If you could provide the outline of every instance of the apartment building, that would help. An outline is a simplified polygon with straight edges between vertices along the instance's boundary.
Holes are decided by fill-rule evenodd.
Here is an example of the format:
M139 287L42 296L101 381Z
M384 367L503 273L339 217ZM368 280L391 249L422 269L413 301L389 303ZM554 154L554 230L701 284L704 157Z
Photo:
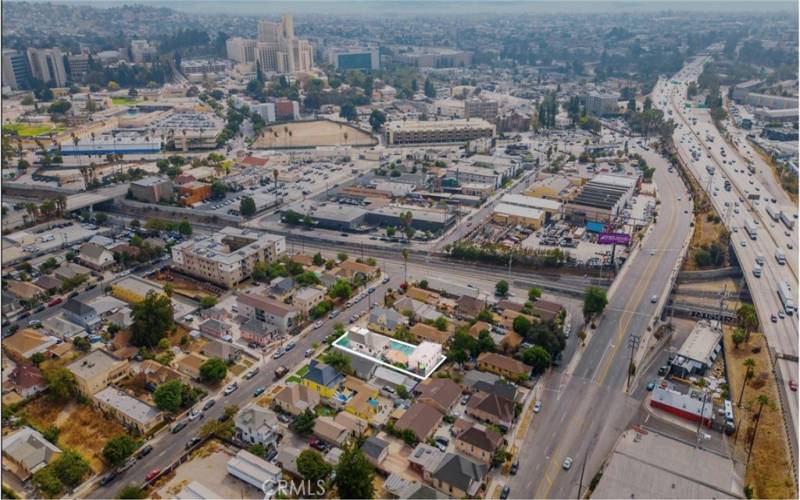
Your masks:
M494 121L497 117L499 109L498 103L497 101L477 99L471 99L464 102L465 109L464 112L466 118L481 118L490 121Z
M300 316L298 311L282 302L275 300L263 295L252 293L243 293L238 295L237 300L239 315L250 320L255 320L265 325L268 329L277 331L282 334L293 332L300 325Z
M67 73L64 64L64 55L59 48L52 48L46 49L28 48L27 53L32 75L35 78L44 82L51 82L60 87L65 86L68 80Z
M257 262L272 262L286 252L285 238L281 236L244 229L226 227L211 236L198 236L172 247L173 266L180 271L215 284L231 288L243 280L251 276Z
M83 357L69 364L67 367L75 376L78 386L82 393L87 395L91 395L96 393L110 384L117 382L127 376L129 369L129 365L127 360L119 358L102 349L97 349Z
M618 114L619 112L618 102L620 98L619 94L611 93L603 93L592 91L587 93L585 97L587 114L597 116L604 116Z

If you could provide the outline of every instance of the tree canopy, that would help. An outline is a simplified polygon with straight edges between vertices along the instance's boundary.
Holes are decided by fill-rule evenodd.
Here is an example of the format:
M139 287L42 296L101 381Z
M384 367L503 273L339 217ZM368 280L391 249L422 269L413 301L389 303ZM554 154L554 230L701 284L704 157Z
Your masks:
M152 349L173 327L173 309L171 301L167 296L150 290L143 300L133 305L131 314L133 321L131 328L131 344L141 347L146 346Z
M227 365L220 357L214 357L209 359L200 366L200 378L205 382L213 384L217 384L225 379L227 372Z
M336 473L335 484L337 489L338 497L345 499L366 499L373 498L374 494L374 483L375 472L373 467L361 450L358 446L357 442L353 442L343 452L336 467Z

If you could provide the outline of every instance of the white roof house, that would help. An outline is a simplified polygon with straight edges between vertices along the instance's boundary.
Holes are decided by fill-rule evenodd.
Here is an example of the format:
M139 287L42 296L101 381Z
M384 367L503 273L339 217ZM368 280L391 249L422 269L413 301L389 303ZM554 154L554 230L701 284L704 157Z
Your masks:
M282 476L282 472L280 468L253 454L245 450L240 450L235 457L230 459L227 463L227 470L229 474L259 489L269 496L269 492L273 492Z

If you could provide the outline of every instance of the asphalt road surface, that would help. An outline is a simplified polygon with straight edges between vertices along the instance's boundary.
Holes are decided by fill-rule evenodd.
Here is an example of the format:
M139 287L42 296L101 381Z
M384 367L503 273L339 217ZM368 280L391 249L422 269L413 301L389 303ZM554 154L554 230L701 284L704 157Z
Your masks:
M685 187L676 173L668 173L666 161L651 152L633 149L645 157L650 165L655 166L655 179L659 192L658 218L651 233L644 241L642 250L627 263L629 267L612 295L595 332L589 338L581 357L572 370L551 373L542 380L543 388L539 395L543 405L541 412L535 415L520 449L520 472L508 480L512 498L577 498L581 470L585 457L587 461L582 490L598 470L619 435L630 423L641 403L640 399L629 397L625 391L630 352L626 345L630 334L643 335L658 307L650 298L655 295L659 297L668 290L670 278L689 230L689 217L682 212L692 210L685 194ZM574 460L571 470L563 470L562 465L567 456Z

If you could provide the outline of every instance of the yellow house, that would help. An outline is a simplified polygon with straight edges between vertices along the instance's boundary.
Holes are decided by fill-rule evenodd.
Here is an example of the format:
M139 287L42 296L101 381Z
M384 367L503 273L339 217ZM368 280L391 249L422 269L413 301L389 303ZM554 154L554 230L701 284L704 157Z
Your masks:
M379 409L378 396L378 389L354 377L347 376L344 381L344 389L348 398L344 406L345 411L363 419L369 421L377 414Z
M84 395L93 395L107 386L115 383L126 377L129 371L129 365L127 360L118 358L102 349L98 349L71 363L67 367L75 376L79 388Z
M340 383L344 377L340 372L325 363L315 360L311 360L308 371L303 377L301 381L302 384L320 394L321 397L329 400L334 397L336 391Z

